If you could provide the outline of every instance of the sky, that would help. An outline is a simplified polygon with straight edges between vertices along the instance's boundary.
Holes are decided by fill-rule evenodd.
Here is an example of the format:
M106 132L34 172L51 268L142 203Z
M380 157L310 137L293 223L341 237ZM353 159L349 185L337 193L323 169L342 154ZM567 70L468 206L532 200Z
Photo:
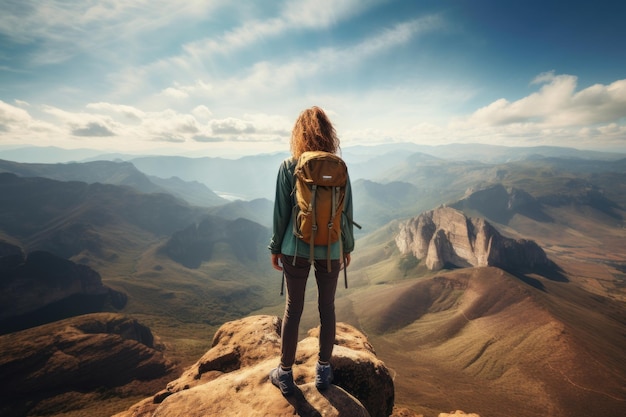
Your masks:
M324 108L333 122L344 147L399 142L424 144L479 143L513 146L561 146L626 153L626 2L619 0L283 0L80 0L0 0L0 147L55 146L71 149L90 148L114 152L195 155L248 154L288 150L290 131L301 110L315 105Z

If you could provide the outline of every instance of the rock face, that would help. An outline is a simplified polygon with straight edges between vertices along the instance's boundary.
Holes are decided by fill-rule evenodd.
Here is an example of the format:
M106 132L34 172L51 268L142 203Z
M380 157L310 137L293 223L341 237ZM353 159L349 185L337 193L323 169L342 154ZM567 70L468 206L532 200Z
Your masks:
M431 270L438 270L448 266L460 267L495 266L508 270L527 272L552 266L545 253L535 242L523 239L517 240L504 237L490 224L482 218L468 218L461 212L449 207L440 208L426 212L400 225L400 230L394 241L403 254L413 254L416 258L424 260L427 267Z
M103 310L104 303L108 303L117 308L123 307L126 301L126 296L103 285L99 273L87 266L78 264L45 251L36 251L25 255L21 248L5 242L0 242L0 334L16 331L81 314L99 312Z
M331 362L334 369L334 385L322 393L317 390L314 383L318 346L318 329L311 330L306 338L299 343L294 371L294 377L298 386L296 394L290 397L283 397L279 390L270 383L268 377L269 371L279 363L280 351L280 318L271 316L253 316L224 324L216 333L212 347L199 361L189 368L177 379L168 384L166 389L120 413L114 417L150 417L164 416L198 417L211 415L228 416L291 416L295 414L302 416L360 416L385 417L392 414L394 399L394 386L389 371L381 361L377 359L374 351L364 335L352 327L342 323L337 326L336 344Z
M89 392L120 388L135 381L141 381L139 385L163 377L175 369L157 348L151 330L134 320L118 314L108 313L99 313L69 319L6 335L0 337L2 352L0 356L0 416L49 415L55 414L55 399Z

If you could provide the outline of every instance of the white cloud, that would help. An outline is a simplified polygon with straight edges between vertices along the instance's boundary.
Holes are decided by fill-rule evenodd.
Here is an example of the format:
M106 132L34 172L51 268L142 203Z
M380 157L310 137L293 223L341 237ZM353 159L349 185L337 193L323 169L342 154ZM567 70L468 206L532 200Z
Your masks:
M87 109L98 111L106 112L115 114L119 114L129 119L136 120L141 120L145 116L145 112L135 107L126 105L113 104L104 102L99 102L97 103L90 103L86 105Z
M231 117L211 120L209 125L213 134L222 137L229 137L234 140L240 140L245 139L253 141L260 141L275 140L279 137L288 137L290 133L289 122L283 116L275 116L264 114L246 114L243 119Z
M290 30L317 29L323 29L338 24L342 21L358 14L380 2L380 0L294 0L286 2L283 11L278 16L262 20L247 20L237 27L224 33L220 36L215 38L208 38L189 43L184 46L184 50L193 57L209 57L215 53L231 53L238 49L251 46L262 40L279 36Z
M542 74L534 80L534 84L543 84L539 92L533 93L528 96L512 102L502 98L474 112L469 119L470 124L478 126L502 126L518 124L528 124L543 128L578 127L591 124L618 122L623 123L626 119L626 80L619 80L607 85L595 84L576 93L577 77L569 75L555 75L551 73Z
M363 9L371 7L372 4L377 2L358 0L299 0L287 2L282 17L288 27L325 28L334 25L347 18L360 13Z
M577 91L577 77L545 73L537 77L532 84L539 86L538 91L514 101L502 98L467 115L451 119L443 114L433 113L432 109L443 108L456 101L462 101L471 96L471 90L462 91L451 85L447 87L450 94L434 89L430 92L423 91L424 97L417 98L418 92L370 92L359 100L351 98L362 121L352 120L351 127L342 132L348 143L408 141L432 145L450 143L487 143L503 145L535 145L539 144L588 148L624 148L626 141L626 80L619 80L607 85L594 85ZM394 103L390 112L375 113L373 103ZM408 98L415 95L413 103ZM424 103L430 103L430 111Z
M248 46L254 43L260 38L271 36L276 36L284 31L286 27L285 22L279 19L274 18L266 21L258 21L246 22L246 24L224 34L220 37L216 39L210 38L192 42L183 46L184 51L192 57L201 58L205 58L216 53L221 53L232 52L236 49Z
M280 115L272 115L261 113L257 113L253 114L244 114L244 118L254 125L257 132L270 135L276 135L286 137L290 135L293 124L295 121L289 120L285 117Z
M72 136L93 136L97 137L108 136L116 136L124 127L108 115L80 112L72 112L64 110L51 106L44 106L43 109L44 112L57 118L67 129Z
M219 120L212 120L209 124L213 133L220 135L221 134L251 134L256 132L254 126L250 122L230 117L232 118L228 118Z
M87 0L72 2L61 0L8 0L3 2L3 12L0 16L0 33L17 43L42 45L31 56L34 64L46 64L63 62L79 53L97 50L100 55L108 46L123 40L127 46L133 45L130 41L140 34L153 31L170 26L183 18L195 20L204 17L229 2L218 0L188 0L184 2L165 0Z
M156 138L177 138L177 140L183 140L191 135L199 133L201 130L197 121L192 115L179 113L172 110L167 110L162 112L152 113L142 121L141 128Z
M170 109L154 112L143 111L132 106L101 102L88 104L85 111L68 111L52 106L42 106L43 114L57 121L53 124L35 119L25 110L0 101L0 144L33 142L41 144L51 140L69 147L80 146L91 146L97 148L106 146L127 150L149 147L148 143L160 142L169 143L245 142L274 142L288 135L288 122L284 117L259 113L255 114L247 114L242 118L229 117L214 119L210 110L205 106L198 106L189 114ZM206 123L200 123L197 117L204 119Z
M194 84L186 85L182 85L176 82L174 86L164 89L161 93L162 95L170 97L177 99L185 99L193 95L198 95L203 96L210 95L214 89L212 85L201 80L196 80Z
M100 137L115 136L115 134L109 127L104 124L101 124L97 122L90 122L83 126L73 128L71 134L75 136L96 137Z
M32 119L28 112L20 108L11 105L0 100L0 125L6 126L28 122Z
M203 105L198 105L200 106L196 106L192 111L192 114L198 118L201 119L210 119L213 114L209 108Z
M317 76L330 74L359 66L364 61L369 60L391 49L405 44L416 36L435 30L444 23L436 16L427 17L400 23L386 30L375 33L354 45L322 48L312 52L305 53L290 60L277 62L263 61L256 62L242 75L234 75L213 84L196 79L193 84L185 85L179 82L163 90L163 94L179 99L193 97L210 97L221 104L233 100L248 102L257 100L260 94L265 94L268 98L275 95L284 96L285 91L293 91L293 95L300 94L294 90L300 84Z
M18 142L25 138L37 138L41 135L45 136L59 133L60 129L56 126L50 123L35 119L25 110L11 105L0 100L0 135L0 143L12 141Z
M168 87L161 92L165 96L171 97L177 99L184 99L189 97L189 92L184 89L173 87Z

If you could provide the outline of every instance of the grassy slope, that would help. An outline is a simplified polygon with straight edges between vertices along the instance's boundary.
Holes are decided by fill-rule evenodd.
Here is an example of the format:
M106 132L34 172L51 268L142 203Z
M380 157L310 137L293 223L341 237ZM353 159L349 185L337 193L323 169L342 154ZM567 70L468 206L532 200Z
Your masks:
M210 346L214 332L224 322L246 316L251 311L268 304L271 296L270 281L274 280L278 291L279 280L271 272L271 267L264 257L258 262L234 259L229 249L225 246L217 247L211 261L203 263L199 269L190 269L174 262L159 253L157 244L139 255L135 261L124 272L106 273L103 281L108 285L129 294L129 302L124 312L137 318L160 336L168 349L168 354L185 365L195 362Z

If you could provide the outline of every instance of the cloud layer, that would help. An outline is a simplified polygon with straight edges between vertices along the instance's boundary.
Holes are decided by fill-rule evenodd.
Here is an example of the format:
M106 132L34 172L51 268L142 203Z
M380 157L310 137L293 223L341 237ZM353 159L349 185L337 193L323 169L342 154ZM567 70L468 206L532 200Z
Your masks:
M545 144L594 148L626 149L626 80L619 72L610 80L595 83L586 70L584 84L576 73L536 70L521 61L504 69L489 63L491 50L533 37L507 38L510 33L500 33L502 40L487 32L490 23L465 20L471 13L455 2L426 6L390 0L290 0L271 2L211 0L193 0L182 3L169 0L90 0L78 3L53 0L7 0L0 21L0 36L7 40L0 51L0 145L31 144L142 150L162 145L177 146L182 150L205 149L221 144L246 151L285 149L293 121L302 109L317 104L329 111L345 144L410 141L428 144L474 142L525 145ZM525 45L526 56L533 56L547 42Z

